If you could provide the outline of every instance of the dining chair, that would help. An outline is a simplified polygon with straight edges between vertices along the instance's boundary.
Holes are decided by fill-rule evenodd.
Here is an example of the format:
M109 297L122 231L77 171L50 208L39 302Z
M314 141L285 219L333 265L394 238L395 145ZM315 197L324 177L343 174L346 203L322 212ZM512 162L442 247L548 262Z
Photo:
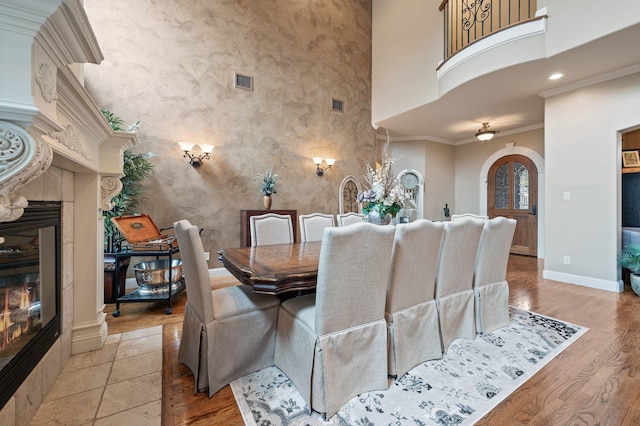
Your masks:
M479 215L471 213L464 213L462 214L452 214L450 220L453 221L467 219L472 219L487 220L489 216L483 215Z
M194 393L208 391L209 397L213 396L217 391L237 378L266 367L274 365L276 326L280 299L274 296L255 294L249 286L243 285L219 288L212 291L204 251L198 229L186 220L180 220L174 224L176 236L179 244L187 293L187 300L184 310L183 326L178 359L188 367L194 376L195 388Z
M256 246L276 244L288 244L295 243L293 233L293 229L291 216L272 213L268 213L263 215L250 216L251 246Z
M400 377L412 368L425 361L442 357L442 352L437 309L435 299L435 283L440 247L444 230L444 223L420 219L408 224L397 227L392 251L390 276L386 299L386 316L389 334L388 355L388 375Z
M509 298L509 289L506 277L507 267L511 245L517 222L518 221L501 216L485 221L479 244L474 277L475 308L476 318L476 330L478 334L486 334L496 329L510 325L510 321L508 304Z
M348 212L350 213L338 214L336 215L339 228L341 227L347 226L355 223L359 223L364 221L364 214L352 212Z
M444 232L438 262L438 270L436 276L436 302L442 340L442 349L445 354L451 342L456 338L464 338L473 339L476 335L475 322L473 278L479 242L484 224L484 220L474 219L468 219L451 222L445 222Z
M299 216L300 242L317 241L321 241L322 239L324 228L329 227L334 227L335 225L334 216L329 214L315 213L303 215Z
M390 258L395 228L390 226L379 226L363 222L346 227L325 228L319 260L316 293L292 298L284 301L279 311L275 363L292 381L310 408L325 415L328 420L346 402L353 397L364 392L388 388L387 361L387 328L384 315L386 291L390 267Z

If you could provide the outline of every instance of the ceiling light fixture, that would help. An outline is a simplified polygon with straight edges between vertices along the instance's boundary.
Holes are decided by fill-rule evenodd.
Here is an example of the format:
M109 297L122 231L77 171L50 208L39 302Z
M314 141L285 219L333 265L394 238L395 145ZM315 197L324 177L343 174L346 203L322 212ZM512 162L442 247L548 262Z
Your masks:
M563 77L563 74L561 73L553 73L555 74L551 74L548 78L550 80L555 80L559 79Z
M490 130L489 128L490 126L488 122L484 122L483 121L482 126L475 135L480 141L486 141L484 142L491 140L499 130Z

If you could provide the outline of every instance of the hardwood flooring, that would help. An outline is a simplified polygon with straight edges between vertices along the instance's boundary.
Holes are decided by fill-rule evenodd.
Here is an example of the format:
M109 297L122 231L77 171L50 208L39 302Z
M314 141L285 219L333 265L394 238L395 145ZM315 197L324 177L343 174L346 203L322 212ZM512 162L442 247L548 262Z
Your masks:
M640 425L640 298L633 293L628 285L623 293L613 293L542 279L542 260L523 256L511 256L508 271L511 305L587 327L589 331L508 397L477 424L489 425ZM107 305L109 334L163 324L163 425L243 425L242 420L229 385L209 399L205 394L193 394L193 377L188 369L176 360L180 339L183 308L187 296L184 292L175 299L173 315L165 315L166 304L121 304L121 317L112 317L113 305ZM234 285L234 278L212 279L213 285Z

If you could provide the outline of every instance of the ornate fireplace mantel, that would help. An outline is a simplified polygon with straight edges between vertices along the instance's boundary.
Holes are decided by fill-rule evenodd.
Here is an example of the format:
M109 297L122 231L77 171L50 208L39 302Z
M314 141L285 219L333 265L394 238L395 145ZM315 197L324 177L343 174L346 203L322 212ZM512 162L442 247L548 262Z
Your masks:
M7 18L0 21L0 34L3 41L0 51L4 63L13 65L0 67L0 222L13 221L20 217L27 201L20 193L20 189L44 173L52 163L64 169L99 174L102 181L100 192L100 208L109 209L112 200L122 189L119 179L122 175L123 152L137 143L136 135L112 131L92 99L81 83L81 69L76 66L75 74L70 64L100 63L103 57L83 8L79 0L0 0L0 12ZM7 50L6 46L17 46Z

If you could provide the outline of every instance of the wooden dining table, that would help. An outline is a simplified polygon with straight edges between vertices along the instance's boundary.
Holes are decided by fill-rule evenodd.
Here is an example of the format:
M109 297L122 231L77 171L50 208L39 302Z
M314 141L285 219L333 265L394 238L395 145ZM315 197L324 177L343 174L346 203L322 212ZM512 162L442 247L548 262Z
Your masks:
M253 247L229 248L218 251L219 259L227 270L241 282L250 285L256 293L279 295L297 291L314 290L316 285L321 242L307 242L303 243L269 245Z

